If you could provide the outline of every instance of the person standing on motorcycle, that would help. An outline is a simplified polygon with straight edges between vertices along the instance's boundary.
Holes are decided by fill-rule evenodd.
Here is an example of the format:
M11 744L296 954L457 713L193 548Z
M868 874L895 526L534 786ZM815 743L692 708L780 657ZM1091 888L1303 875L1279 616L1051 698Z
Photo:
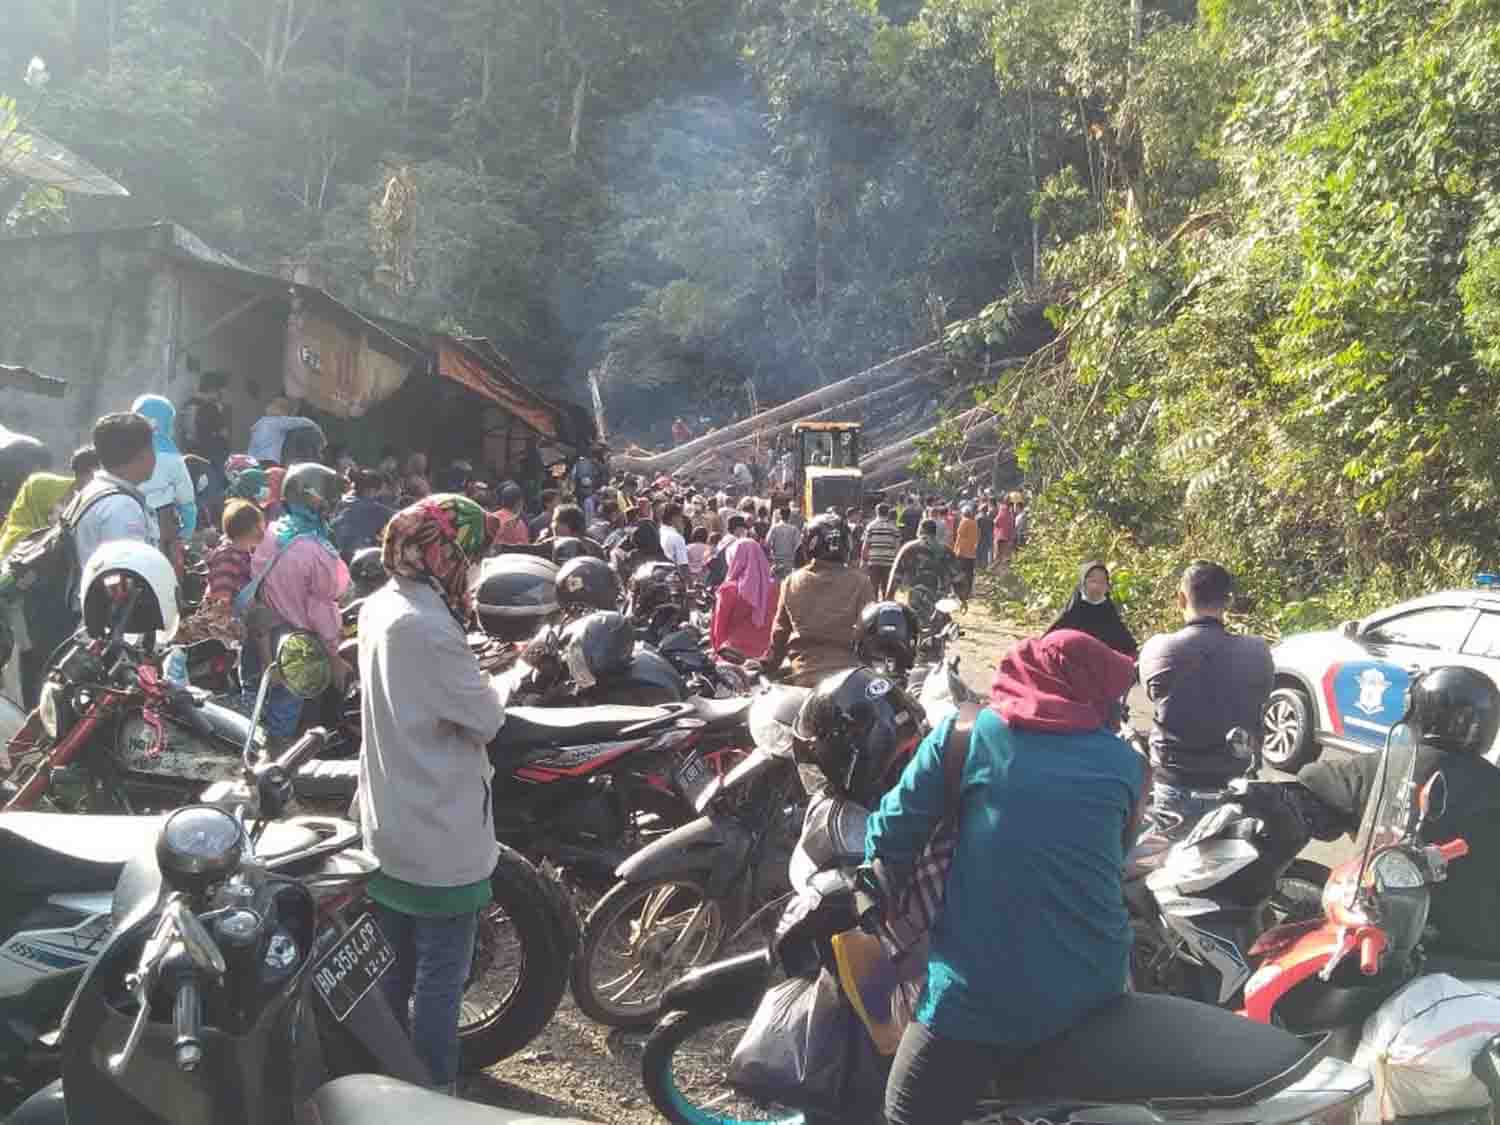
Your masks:
M284 477L282 496L283 514L275 520L253 555L254 573L260 577L257 610L269 610L247 616L247 646L260 645L260 656L265 660L271 634L288 627L314 632L324 643L332 661L334 685L342 690L351 669L337 653L343 632L338 600L349 583L349 572L334 543L328 518L341 499L342 483L334 469L312 462L294 465ZM269 688L264 710L267 734L283 741L296 735L303 700L278 683ZM259 675L253 684L242 680L242 685L247 692L257 689Z
M825 676L853 665L853 649L862 610L877 599L868 575L849 564L850 541L843 519L834 512L811 519L803 534L802 552L807 563L782 582L779 603L764 664L767 676L776 672L784 660L790 660L792 670L785 682L804 687L816 686Z
M1446 880L1433 884L1430 920L1437 938L1427 944L1432 950L1488 960L1500 960L1500 785L1500 771L1485 758L1500 731L1500 691L1489 676L1468 667L1438 667L1420 676L1410 686L1407 716L1418 745L1414 782L1421 788L1440 770L1446 784L1445 805L1423 825L1422 842L1442 843L1461 838L1469 844L1469 856L1449 866ZM1286 849L1299 851L1310 836L1329 841L1358 832L1383 754L1371 753L1315 761L1301 768L1294 783L1252 783L1238 800L1247 811L1278 825L1288 825ZM1295 814L1290 822L1276 814L1289 809Z
M1131 683L1131 661L1085 633L1063 631L1017 643L999 663L992 691L992 707L979 712L959 780L958 837L941 909L929 935L927 981L919 1007L897 1050L886 1089L885 1114L888 1125L958 1125L988 1084L1003 1072L1025 1067L1030 1049L1061 1033L1125 989L1132 933L1123 897L1122 868L1145 787L1145 763L1107 727L1113 704ZM944 747L952 720L928 735L896 786L887 792L866 827L866 862L906 876L947 811Z
M499 852L492 823L492 765L486 748L504 723L504 700L467 645L466 624L470 617L470 574L492 545L493 526L477 503L457 494L439 494L419 501L394 515L384 535L382 562L393 579L367 599L359 620L359 665L363 742L359 762L359 810L367 845L382 867L368 887L381 929L396 952L396 963L381 981L388 1000L440 1087L454 1087L459 1063L458 1020L476 937L478 913L491 901L491 877Z
M1192 825L1215 805L1227 781L1244 771L1245 763L1226 745L1226 734L1235 727L1256 733L1262 729L1262 712L1274 684L1274 667L1268 644L1261 638L1230 634L1223 623L1234 584L1230 573L1218 563L1198 559L1186 568L1176 598L1186 624L1178 632L1151 637L1139 654L1139 678L1153 706L1153 723L1149 738L1153 777L1153 812L1167 829Z
M931 605L954 591L959 574L958 562L952 552L939 541L939 526L936 520L930 518L922 521L918 538L902 547L893 563L885 595L885 600L897 600L898 593L904 589L912 592L909 599L924 622L931 617ZM924 596L914 596L919 589L932 601L923 606Z

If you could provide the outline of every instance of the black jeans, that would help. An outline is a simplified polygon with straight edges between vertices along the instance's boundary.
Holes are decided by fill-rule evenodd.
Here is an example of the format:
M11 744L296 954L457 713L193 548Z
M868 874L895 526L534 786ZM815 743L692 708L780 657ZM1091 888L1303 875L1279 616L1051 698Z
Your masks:
M886 1125L960 1125L995 1078L1008 1068L1019 1065L1029 1049L1003 1047L940 1037L919 1022L911 1022L902 1037L887 1084L885 1107Z

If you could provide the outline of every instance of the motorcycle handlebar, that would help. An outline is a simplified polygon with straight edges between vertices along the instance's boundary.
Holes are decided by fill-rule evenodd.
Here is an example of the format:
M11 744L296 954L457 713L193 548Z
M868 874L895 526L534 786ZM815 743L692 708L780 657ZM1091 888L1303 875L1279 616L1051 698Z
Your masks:
M200 990L196 973L184 972L178 977L174 1002L175 1052L177 1067L186 1073L196 1069L203 1057L202 1030L202 1006Z
M276 759L274 764L290 774L317 755L327 744L329 733L327 729L322 727L314 727L309 730L280 756Z

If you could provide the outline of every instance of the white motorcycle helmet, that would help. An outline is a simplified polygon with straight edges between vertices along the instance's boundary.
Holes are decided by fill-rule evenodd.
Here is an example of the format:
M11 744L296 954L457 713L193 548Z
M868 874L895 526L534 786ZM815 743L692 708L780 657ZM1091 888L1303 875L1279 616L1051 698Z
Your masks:
M154 630L158 644L169 642L179 626L178 585L173 567L159 550L147 543L128 540L116 540L102 543L83 566L80 582L84 591L83 612L85 629L91 637L105 637L114 625L116 614L124 609L136 587L140 588L141 594L123 628L124 633L139 634Z

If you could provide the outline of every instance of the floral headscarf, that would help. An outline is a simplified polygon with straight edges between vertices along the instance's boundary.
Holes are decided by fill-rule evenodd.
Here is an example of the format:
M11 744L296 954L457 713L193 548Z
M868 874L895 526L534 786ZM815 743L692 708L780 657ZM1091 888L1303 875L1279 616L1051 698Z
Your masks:
M470 604L468 569L482 559L493 541L492 527L483 508L469 498L452 492L424 497L395 514L386 526L382 547L382 562L388 573L430 583L442 595L451 613L463 626L468 620Z

